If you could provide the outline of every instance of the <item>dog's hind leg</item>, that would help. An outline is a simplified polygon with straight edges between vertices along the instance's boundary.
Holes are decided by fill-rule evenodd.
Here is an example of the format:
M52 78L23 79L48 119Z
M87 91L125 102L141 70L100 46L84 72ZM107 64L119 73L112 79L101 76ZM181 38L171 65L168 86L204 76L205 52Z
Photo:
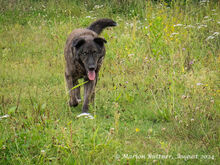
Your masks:
M65 77L67 85L70 98L69 103L70 106L76 106L78 105L78 101L76 97L76 89L72 89L74 86L78 84L78 81L74 81L72 76L65 73Z
M94 91L95 83L97 81L90 81L84 85L84 100L82 112L85 113L87 113L89 108L89 102Z

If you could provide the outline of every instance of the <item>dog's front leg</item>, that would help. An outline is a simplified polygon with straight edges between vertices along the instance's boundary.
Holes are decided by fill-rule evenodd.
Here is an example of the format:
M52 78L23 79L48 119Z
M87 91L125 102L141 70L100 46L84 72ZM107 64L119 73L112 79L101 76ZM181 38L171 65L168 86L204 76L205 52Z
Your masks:
M95 103L94 105L95 95L95 89L98 79L98 74L97 74L95 79L94 82L95 80L95 85L92 92L91 97L91 102L93 105L94 107Z
M72 89L74 86L78 84L78 82L73 80L73 77L72 76L65 73L65 77L67 85L69 92L68 90L70 98L69 103L70 106L74 106L74 107L78 105L78 101L76 97L76 90L79 90L77 89Z
M89 108L89 102L91 98L92 93L93 93L96 81L90 81L84 85L84 100L82 112L85 113L87 113Z

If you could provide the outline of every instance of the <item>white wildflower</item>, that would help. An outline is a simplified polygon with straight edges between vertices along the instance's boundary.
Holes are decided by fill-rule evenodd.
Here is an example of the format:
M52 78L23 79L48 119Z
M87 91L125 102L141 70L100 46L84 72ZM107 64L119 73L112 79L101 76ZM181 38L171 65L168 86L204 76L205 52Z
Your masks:
M211 35L212 36L207 37L206 40L206 41L214 39L215 37Z
M215 32L214 31L213 36L218 36L219 34L219 32Z
M208 19L209 17L210 16L205 16L204 19Z
M200 3L208 3L210 1L208 0L201 0Z
M199 24L198 29L205 28L208 26L206 25L200 25Z
M195 26L191 25L187 25L185 28L185 29L188 28L195 28Z
M91 18L91 16L86 16L86 18Z
M174 25L174 27L180 27L184 25L182 24L178 24Z
M174 37L172 36L176 35L180 33L172 33L170 37Z
M0 116L0 120L6 118L10 117L9 116L7 113L6 115Z
M94 9L99 9L103 7L103 5L96 5L95 4Z
M115 130L114 128L110 128L110 133L113 134L114 134Z
M127 56L131 57L135 55L134 54L130 54Z

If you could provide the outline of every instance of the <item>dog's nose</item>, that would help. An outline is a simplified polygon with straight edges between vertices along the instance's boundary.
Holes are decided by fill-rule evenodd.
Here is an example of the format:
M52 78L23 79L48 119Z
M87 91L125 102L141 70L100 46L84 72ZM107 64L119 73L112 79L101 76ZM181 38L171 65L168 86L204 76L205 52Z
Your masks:
M95 70L95 65L90 65L89 68L90 71Z

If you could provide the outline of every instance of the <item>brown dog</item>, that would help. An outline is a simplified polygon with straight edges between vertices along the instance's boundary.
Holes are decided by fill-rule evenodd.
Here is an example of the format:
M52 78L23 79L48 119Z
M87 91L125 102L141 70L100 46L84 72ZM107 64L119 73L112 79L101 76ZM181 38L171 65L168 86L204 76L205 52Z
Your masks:
M105 55L105 48L104 43L108 43L105 39L98 36L104 28L118 25L113 20L109 19L99 19L91 24L87 29L77 29L72 32L67 39L65 48L64 52L66 63L65 72L65 76L70 97L69 104L71 106L77 106L81 100L80 93L80 87L73 89L72 88L78 84L78 79L83 78L89 82L84 85L84 101L83 105L82 112L88 112L89 104L89 100L94 101L95 93L95 86L97 82L98 78L98 73Z

